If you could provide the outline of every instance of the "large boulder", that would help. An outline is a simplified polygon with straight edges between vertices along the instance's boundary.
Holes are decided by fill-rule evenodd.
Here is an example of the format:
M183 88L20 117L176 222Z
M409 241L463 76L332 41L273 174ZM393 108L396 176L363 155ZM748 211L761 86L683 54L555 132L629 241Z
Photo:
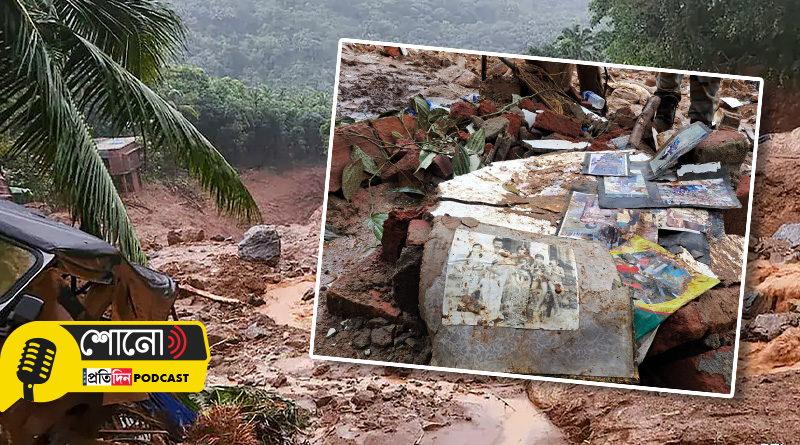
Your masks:
M258 225L250 228L245 234L243 239L238 245L239 256L243 259L247 260L264 262L271 266L275 266L280 262L281 256L281 239L276 227L272 225Z

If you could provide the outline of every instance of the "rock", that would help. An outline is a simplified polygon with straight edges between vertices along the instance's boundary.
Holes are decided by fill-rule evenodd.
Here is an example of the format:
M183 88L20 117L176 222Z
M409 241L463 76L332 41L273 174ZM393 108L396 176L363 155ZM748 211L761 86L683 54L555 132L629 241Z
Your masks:
M635 125L636 120L636 116L629 106L624 106L626 107L619 108L614 114L610 116L610 119L618 124L622 128L628 130L632 130Z
M372 120L370 124L380 139L386 143L393 144L396 138L391 134L394 132L401 134L403 138L413 138L413 135L408 133L414 131L416 121L413 115L407 114L403 114L403 122L397 116L390 116Z
M205 238L205 234L204 230L196 228L188 228L183 230L182 231L182 237L185 241L202 242Z
M526 148L518 145L511 148L508 152L507 157L506 155L506 160L521 159L523 158L526 152Z
M183 240L180 232L174 230L170 230L167 234L167 242L169 246L173 245L178 244L183 242Z
M497 107L489 100L484 100L478 105L477 116L484 116L490 114L497 113L498 111Z
M390 274L388 265L380 259L379 252L374 251L350 269L347 275L342 276L332 284L328 290L326 299L328 308L332 313L348 316L358 316L370 318L381 317L395 322L400 314L400 309L391 305L393 300L390 294L389 281Z
M335 328L331 328L327 331L326 338L330 338L331 337L337 333L337 331Z
M646 79L645 80L645 85L649 87L655 87L657 83L657 79L655 77L651 76Z
M732 346L726 346L695 356L673 362L666 365L660 375L667 387L697 391L730 394L734 352Z
M409 338L413 336L413 332L407 332L402 334L401 334L394 338L393 341L393 345L396 347L401 344L403 343Z
M716 128L721 129L734 131L738 131L741 123L741 117L738 112L733 112L729 111L719 108L719 113L720 117Z
M371 330L362 330L354 337L352 343L355 348L362 349L370 345L371 341Z
M512 141L511 137L503 133L497 137L495 144L495 154L494 161L502 161L508 159L508 155L511 145Z
M280 373L271 380L270 385L275 388L279 388L284 386L288 383L288 379L287 378L283 373Z
M428 139L427 135L424 129L420 128L420 129L416 130L414 134L414 140L417 142L426 142Z
M418 313L420 269L424 247L421 243L417 245L411 245L404 248L397 262L396 268L392 277L393 293L394 300L403 311L414 314ZM428 226L428 232L430 232L430 226Z
M304 293L302 297L301 296L301 301L308 301L314 299L315 295L315 291L314 288L308 288Z
M400 57L401 53L400 49L399 47L389 46L385 46L383 51L387 56L392 57Z
M363 351L364 356L368 357L369 356L371 355L371 349L367 349Z
M691 151L684 156L681 161L685 158L692 163L699 163L720 162L728 171L732 186L736 189L741 178L740 169L749 151L750 145L746 135L734 131L726 130L715 130Z
M581 132L581 123L575 119L549 110L546 110L538 115L534 122L533 127L544 131L548 131L561 134L569 137L576 138L580 136Z
M253 323L246 328L246 329L242 331L242 335L248 339L253 340L267 336L268 332L265 328L258 326L257 323Z
M504 113L499 116L505 118L509 120L509 125L507 129L508 134L515 141L519 136L519 132L521 127L522 119L518 114L510 113Z
M313 396L316 408L320 408L330 404L333 400L334 396L321 390Z
M471 121L474 126L476 130L482 128L485 122L486 121L482 118L476 115L471 118Z
M453 174L453 168L451 158L443 154L439 154L435 156L431 165L429 168L433 175L439 178L446 179L450 178Z
M430 223L424 220L417 219L410 221L406 239L406 246L420 246L424 245L431 230Z
M247 260L264 262L271 266L275 266L280 262L281 256L281 242L279 234L275 226L271 225L260 225L254 226L247 230L242 241L238 245L238 253L241 258Z
M392 333L393 325L377 328L376 328L371 331L371 343L373 346L384 347L391 345L393 338Z
M358 408L363 408L368 406L375 402L375 396L373 392L368 390L360 390L351 398L351 402Z
M770 341L777 337L790 328L800 326L800 313L790 312L785 313L769 314L759 314L749 325L747 331L748 337L760 341Z
M395 163L396 169L403 172L410 172L411 176L419 167L419 158L420 150L408 150L403 150L401 159Z
M728 287L719 287L713 288L688 303L670 316L661 324L649 351L647 356L653 356L667 351L675 347L701 339L713 333L721 334L735 327L738 316L738 307L740 287L736 285Z
M461 66L456 65L452 65L440 71L436 74L443 82L451 84L453 83L470 88L476 88L480 87L480 79L477 75Z
M210 239L211 241L218 242L224 242L226 239L224 235L220 234L214 234Z
M406 338L405 341L406 345L407 345L413 349L417 350L421 347L422 343L418 340L412 337L408 338Z
M742 176L735 190L737 196L743 207L736 209L726 209L722 211L725 228L725 232L742 236L746 235L746 225L749 206L749 202L750 186L751 180L750 176Z
M458 122L470 120L471 117L474 116L476 111L473 105L463 101L457 101L451 105L450 110L450 117Z
M703 339L703 343L707 348L712 349L716 349L720 348L721 344L720 336L716 333L712 333Z
M387 319L379 317L375 317L367 321L365 325L367 328L371 328L384 327L389 325L390 323Z
M430 345L426 345L414 359L414 364L427 365L431 363L432 357L432 348Z
M313 376L320 376L325 374L328 373L331 367L329 363L324 363L314 368L313 372Z
M485 121L482 128L484 129L485 135L485 140L490 141L495 140L500 133L505 132L509 128L510 121L504 117L494 117Z

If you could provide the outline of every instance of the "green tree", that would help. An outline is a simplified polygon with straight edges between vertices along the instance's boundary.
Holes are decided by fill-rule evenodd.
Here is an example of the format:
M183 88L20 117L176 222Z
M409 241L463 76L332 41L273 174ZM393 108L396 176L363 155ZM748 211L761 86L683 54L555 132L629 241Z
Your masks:
M800 21L798 17L796 0L765 0L761 1L741 0L701 0L688 2L683 0L665 0L658 2L645 2L634 0L591 0L592 22L597 25L598 37L604 45L608 60L619 63L708 71L720 71L763 76L777 83L796 83L800 72Z
M591 28L582 26L580 22L575 21L572 27L568 27L563 29L561 34L556 37L553 42L544 45L528 47L524 52L524 54L548 57L566 58L590 61L598 61L604 59L605 55L603 51L598 48L599 43L597 34Z
M74 219L81 221L81 228L114 244L131 260L144 263L146 259L124 206L94 144L88 121L104 122L119 133L136 131L151 146L172 148L191 174L209 191L219 207L233 215L252 222L261 219L257 206L235 171L204 136L161 97L148 87L182 48L184 31L178 15L156 0L107 0L100 2L85 0L0 0L0 133L13 139L9 156L25 154L34 156L51 175Z

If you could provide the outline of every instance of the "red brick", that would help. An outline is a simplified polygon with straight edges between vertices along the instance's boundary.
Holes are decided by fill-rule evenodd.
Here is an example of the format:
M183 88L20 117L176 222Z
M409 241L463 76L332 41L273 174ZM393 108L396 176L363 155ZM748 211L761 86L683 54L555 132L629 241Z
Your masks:
M490 100L483 100L479 105L477 112L477 115L482 116L495 113L499 110L497 108Z
M742 205L740 209L727 209L722 211L725 228L726 233L745 236L746 230L747 213L749 205L750 180L750 176L742 176L736 191L736 195Z
M549 110L543 103L539 102L537 104L536 102L536 107L537 111L544 111Z
M616 122L620 127L630 130L635 126L636 118L637 117L629 106L627 106L617 110L611 117L612 121Z
M388 56L393 57L398 57L402 54L399 47L385 46L384 51Z
M395 162L396 168L402 171L406 171L415 172L419 167L419 150L405 149L401 151L401 158L399 161Z
M421 128L414 133L414 137L415 141L420 142L427 142L428 138L426 132Z
M373 120L371 121L371 125L375 132L382 141L392 144L395 140L395 137L391 135L394 131L400 134L405 138L409 138L409 131L412 135L415 131L415 118L409 114L405 114L404 117L405 127L398 117L394 116L390 116Z
M450 110L450 117L457 121L464 121L468 120L475 115L475 108L473 105L463 101L458 101L451 105Z
M424 220L417 219L410 221L406 241L406 245L410 246L415 245L424 245L427 240L428 236L431 231L431 224Z
M357 145L366 153L379 162L383 157L378 146L364 137L375 138L377 137L367 122L360 122L343 128L336 131L334 135L331 153L331 169L329 183L329 192L336 192L341 189L342 174L345 167L352 161L350 155L352 145ZM356 133L361 136L351 135L348 133Z
M715 287L686 304L662 322L649 351L648 356L657 355L684 344L699 340L712 333L723 333L735 327L738 314L740 288L739 284L726 287Z
M577 138L581 133L581 123L573 118L548 110L541 113L537 116L533 126L540 130L563 134L570 137Z
M749 141L745 135L735 131L725 130L716 130L694 148L692 160L697 163L720 162L724 164L731 164L736 163L740 164L744 161L749 150Z
M514 113L503 113L500 117L504 117L509 120L509 125L507 130L508 134L512 137L512 140L517 140L519 137L519 132L521 125L521 117Z
M434 157L434 158L430 168L433 175L443 179L447 179L452 176L453 172L453 168L451 159L447 155L439 154Z
M531 112L535 112L537 109L535 104L531 99L527 98L526 98L522 100L521 100L519 106L523 109L527 110Z
M398 321L400 314L400 309L392 305L391 288L389 284L390 266L380 260L379 251L375 251L350 268L347 275L342 276L332 284L327 293L327 307L333 313L349 316L358 316L368 318L384 318L392 322Z
M526 151L526 149L521 146L515 146L510 149L507 155L507 156L506 160L510 160L521 159Z
M458 134L459 139L463 140L461 141L466 141L468 140L470 135L468 132L464 131L459 131Z

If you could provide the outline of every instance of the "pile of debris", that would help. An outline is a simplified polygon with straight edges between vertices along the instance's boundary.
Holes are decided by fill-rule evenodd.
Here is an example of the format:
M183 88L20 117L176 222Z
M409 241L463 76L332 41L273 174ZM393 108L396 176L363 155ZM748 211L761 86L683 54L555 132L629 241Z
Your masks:
M487 225L552 236L565 221L573 194L594 190L605 181L582 173L587 153L626 153L632 163L646 161L675 140L682 129L656 136L649 126L658 103L652 100L652 87L634 81L613 83L613 92L607 97L615 112L607 115L579 97L574 87L560 85L559 80L535 64L504 62L508 73L491 75L482 82L480 93L443 107L414 95L406 109L337 128L334 133L320 299L315 346L316 354L410 363L451 365L442 360L443 345L436 338L442 316L442 288L434 288L439 300L426 301L425 291L440 274L450 245L435 234L438 228L451 234L457 228L470 230ZM674 158L678 166L713 163L717 180L727 185L726 204L686 213L704 216L706 228L670 227L701 237L679 234L664 246L719 283L709 291L701 291L671 315L647 340L649 348L637 343L640 375L626 381L649 385L717 392L729 392L745 229L750 180L748 164L754 141L747 132L718 128ZM617 241L621 244L640 234L634 226ZM647 210L622 208L626 215L638 218ZM698 250L686 238L706 241ZM705 173L690 171L682 181ZM344 251L352 252L347 260L341 258ZM680 212L662 211L672 217ZM428 262L435 252L437 263Z

